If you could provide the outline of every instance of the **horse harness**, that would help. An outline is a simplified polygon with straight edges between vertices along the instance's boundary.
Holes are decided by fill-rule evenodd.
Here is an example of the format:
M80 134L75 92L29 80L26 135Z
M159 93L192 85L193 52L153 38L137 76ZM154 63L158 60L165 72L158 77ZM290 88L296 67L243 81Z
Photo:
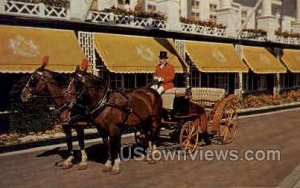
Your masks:
M42 94L36 95L38 94L31 94L31 97L34 98L38 98L42 97L51 98L53 101L56 107L55 110L59 113L61 113L67 106L67 104L65 104L61 106L57 106L57 105L54 99L58 98L62 98L66 97L64 95L60 95L54 96L47 94ZM40 77L35 79L39 80L43 81L42 82L46 87L49 91L48 87L48 84L51 84L57 86L57 83L52 81L49 81L45 80L44 75L44 73L42 72L37 71L37 72L40 76ZM32 79L34 79L32 75L31 75L30 79L25 86L25 88L29 90L32 93L33 91L29 85L29 82L34 80ZM36 93L35 91L34 93Z
M107 89L105 93L104 97L97 102L89 112L90 115L97 114L98 114L104 110L104 109L109 107L112 108L116 109L124 113L125 113L125 118L123 123L124 125L128 125L128 118L130 114L134 114L141 122L142 120L142 118L132 109L128 95L120 90L115 90ZM122 95L127 101L127 105L126 107L118 105L117 104L108 102L109 98L112 93L118 93ZM96 113L97 112L99 113Z

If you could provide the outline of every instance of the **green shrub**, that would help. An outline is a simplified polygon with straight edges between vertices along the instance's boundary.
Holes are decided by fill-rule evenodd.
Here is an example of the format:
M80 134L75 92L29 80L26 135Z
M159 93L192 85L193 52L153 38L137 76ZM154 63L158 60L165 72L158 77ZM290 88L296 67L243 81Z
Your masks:
M53 106L50 98L40 97L34 99L26 103L22 103L20 96L22 90L25 84L28 79L28 76L24 76L19 80L14 83L12 88L10 92L10 103L9 132L11 133L15 132L17 133L26 134L30 132L38 132L47 130L52 129L56 121L57 115L54 111L50 111L48 107Z

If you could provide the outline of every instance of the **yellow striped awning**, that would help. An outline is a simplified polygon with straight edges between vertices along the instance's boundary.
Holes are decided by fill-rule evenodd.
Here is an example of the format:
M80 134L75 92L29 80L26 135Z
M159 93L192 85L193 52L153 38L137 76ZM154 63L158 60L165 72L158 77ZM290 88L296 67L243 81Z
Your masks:
M284 49L283 52L283 57L282 55L281 59L288 69L293 73L300 73L300 50L288 49Z
M234 46L231 44L215 43L203 42L189 41L185 41L185 47L187 52L192 60L199 71L206 72L248 72L248 68L241 60L235 51Z
M35 71L41 64L43 56L49 56L49 62L47 69L58 72L74 72L76 65L80 65L81 61L85 57L78 43L73 31L69 31L50 29L15 26L10 26L0 25L0 72L7 73L26 73Z
M155 67L159 62L158 54L162 50L168 51L169 63L173 65L175 69L175 71L180 73L183 72L183 63L180 59L173 42L171 39L156 38L150 37L133 36L125 35L108 34L100 33L94 33L95 46L97 51L102 59L108 70L115 73L154 73Z
M255 47L243 46L243 57L248 66L249 66L254 73L261 74L283 73L286 73L286 69L276 58L276 57L271 54L266 48L260 47Z

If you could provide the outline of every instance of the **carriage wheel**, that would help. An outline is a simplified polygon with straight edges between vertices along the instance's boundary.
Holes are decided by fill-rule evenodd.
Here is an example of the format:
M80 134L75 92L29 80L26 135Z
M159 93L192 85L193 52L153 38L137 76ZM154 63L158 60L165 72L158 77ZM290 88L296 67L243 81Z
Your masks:
M218 132L218 134L220 141L224 144L228 144L232 142L235 138L237 132L238 124L238 117L237 113L235 109L229 107L225 107L223 113L222 120L221 120Z
M140 129L136 129L134 133L135 139L136 144L139 146L146 148L148 147L148 144L145 133Z
M197 123L197 119L196 121L187 121L182 127L180 135L180 145L182 150L185 150L190 152L194 152L197 147L199 135L199 127Z

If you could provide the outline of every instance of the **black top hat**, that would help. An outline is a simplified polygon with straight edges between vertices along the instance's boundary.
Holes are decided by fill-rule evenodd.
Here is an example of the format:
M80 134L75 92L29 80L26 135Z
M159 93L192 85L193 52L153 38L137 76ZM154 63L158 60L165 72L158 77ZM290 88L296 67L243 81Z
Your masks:
M167 51L160 51L159 58L162 59L167 59L168 58L167 53Z

